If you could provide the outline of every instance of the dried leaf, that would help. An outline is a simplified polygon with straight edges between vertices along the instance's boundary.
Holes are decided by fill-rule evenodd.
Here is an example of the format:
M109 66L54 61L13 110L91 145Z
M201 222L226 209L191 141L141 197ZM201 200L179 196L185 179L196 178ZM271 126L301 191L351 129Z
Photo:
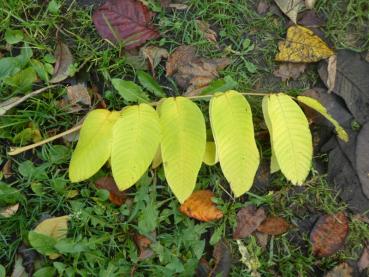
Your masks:
M334 88L335 84L337 68L337 57L338 56L334 55L330 57L329 56L327 70L328 74L327 81L328 93L332 92Z
M159 37L159 33L153 27L152 20L155 14L151 12L148 8L139 1L133 0L108 0L93 13L93 21L96 28L101 37L114 42L117 41L122 41L125 43L126 49L133 49L143 44L147 41Z
M295 25L288 28L286 40L279 43L279 52L276 56L276 61L286 61L298 63L301 62L309 63L310 62L316 62L322 59L328 58L334 54L334 53L326 44L323 40L317 36L310 30L304 27L297 25Z
M209 23L204 21L198 20L196 20L196 23L203 36L210 42L217 42L217 33L213 30L210 27Z
M268 2L264 0L260 0L257 5L257 13L261 15L266 14L270 7Z
M292 22L296 24L297 16L298 12L304 7L304 1L302 0L275 0L276 3L283 13L288 17L289 17Z
M226 240L222 239L215 246L213 252L213 258L215 259L215 263L214 267L208 276L213 277L220 276L224 277L229 276L230 271L232 263L232 255L227 242Z
M283 80L281 81L286 81L291 78L294 80L296 80L305 70L307 65L304 63L292 63L288 62L286 63L282 63L280 64L278 69L273 72L274 75L281 78Z
M258 243L263 250L266 250L267 248L267 246L269 235L265 233L260 233L262 232L255 231L254 234Z
M233 239L242 239L252 234L259 226L265 219L266 217L264 209L262 208L257 209L255 205L249 205L239 210L237 214L237 225L236 229L233 234Z
M340 212L332 215L324 215L320 217L314 226L311 232L310 236L310 240L312 244L312 248L313 254L317 256L324 257L329 256L333 254L343 247L344 243L349 231L348 220L344 212Z
M17 211L19 207L19 206L18 202L17 204L9 206L4 208L0 208L0 216L7 218L13 216Z
M284 219L280 217L267 217L267 219L263 222L261 224L257 229L257 231L271 235L279 235L284 233L287 232L290 226L288 222Z
M66 79L69 75L69 68L73 63L73 57L67 45L59 41L56 46L56 48L54 56L56 57L56 61L53 75L50 81L50 83L57 83L62 81Z
M223 217L222 211L218 209L211 199L215 196L211 191L207 190L200 190L192 193L190 197L180 206L180 211L188 216L196 219L202 221L206 222L219 219Z
M69 218L69 216L62 216L58 217L55 217L43 220L34 230L35 232L49 236L56 239L61 239L66 237L68 229L68 225L67 225Z
M369 158L368 160L369 154L369 122L367 122L361 129L359 134L357 138L356 151L356 169L358 177L359 177L363 193L365 194L368 199L369 199Z
M145 59L147 59L149 64L149 67L151 71L153 76L155 76L155 69L163 58L167 59L169 55L168 51L164 48L160 48L155 46L147 46L149 47L144 47L140 50L142 53Z
M312 29L316 35L317 33L315 28L320 27L325 25L325 21L313 10L308 10L302 13L301 14L301 18L298 19L298 24L307 27L314 28Z
M365 61L359 53L347 50L339 50L336 54L337 58L336 65L336 70L335 83L332 89L334 93L343 98L347 107L354 116L357 121L361 124L363 124L369 120L369 77L369 63ZM328 76L327 63L323 62L319 68L319 76L328 88Z
M176 3L172 3L167 6L170 8L172 8L178 10L185 10L189 8L189 6L185 4Z
M336 266L323 277L353 277L353 268L348 264L344 262Z
M107 177L102 177L95 181L96 187L100 189L105 189L109 191L109 200L114 204L118 206L121 206L125 201L127 197L124 191L120 191L117 186L112 176L105 176Z
M138 234L137 234L134 236L134 240L136 244L140 251L140 253L138 259L142 261L143 260L147 259L153 256L154 252L149 248L152 242L148 237Z
M315 4L316 0L305 0L305 6L309 9L313 9Z
M191 95L191 91L207 86L211 81L218 77L218 72L230 64L230 60L228 58L210 59L201 58L196 55L196 48L192 46L186 46L184 45L177 48L169 57L166 66L167 76L173 76L180 88L187 90L186 95Z
M10 160L8 160L4 165L2 169L3 176L7 179L8 178L12 176L13 175L12 168L12 161Z
M77 85L68 86L67 89L67 95L69 103L69 104L74 105L78 103L81 103L88 106L91 106L91 98L87 89L85 85L83 84L75 84Z
M359 272L361 272L366 269L369 268L369 246L366 246L363 250L362 254L357 263L358 268Z

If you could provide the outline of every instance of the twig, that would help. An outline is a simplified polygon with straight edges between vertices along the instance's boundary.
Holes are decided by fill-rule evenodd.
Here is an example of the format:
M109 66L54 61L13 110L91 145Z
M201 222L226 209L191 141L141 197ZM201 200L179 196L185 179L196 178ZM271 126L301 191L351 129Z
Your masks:
M2 103L0 103L0 116L4 114L9 110L12 108L13 108L20 104L26 100L39 94L47 90L55 87L59 85L50 85L50 86L42 88L38 90L32 92L12 102L10 101L8 102L6 101Z
M75 132L81 129L82 125L78 125L64 132L58 134L42 141L26 146L22 147L15 148L11 148L10 150L7 154L11 156L17 155L24 152L28 150L30 150L47 143L64 136Z

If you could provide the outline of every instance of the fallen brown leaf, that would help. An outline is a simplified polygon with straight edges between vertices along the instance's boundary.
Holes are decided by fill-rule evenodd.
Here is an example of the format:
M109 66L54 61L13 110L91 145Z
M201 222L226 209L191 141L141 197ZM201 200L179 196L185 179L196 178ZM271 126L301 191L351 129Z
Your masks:
M321 27L325 25L325 21L313 10L308 10L302 13L301 14L301 18L299 15L298 24L301 25L302 25L306 27L313 28ZM315 31L314 28L313 31Z
M209 23L201 20L196 20L196 23L203 36L210 42L217 42L217 33L213 30L210 27Z
M126 49L130 49L135 48L152 39L158 38L159 34L152 24L152 20L155 14L148 9L142 2L134 0L108 0L102 6L95 10L93 17L93 21L96 28L101 37L114 42L117 41L124 41Z
M337 57L338 56L334 55L330 57L329 57L328 61L327 72L328 72L327 83L328 93L332 92L334 88L336 79L337 65Z
M56 46L55 54L56 62L54 68L54 72L52 77L50 81L50 83L57 83L62 81L69 77L68 73L69 74L68 70L71 64L72 66L73 62L73 57L70 51L68 46L60 41L59 41Z
M219 219L223 217L223 214L210 199L214 197L214 194L208 190L200 190L192 193L190 197L180 206L180 211L188 216L196 219L202 221L206 222Z
M213 252L213 257L215 261L215 264L209 275L209 276L213 277L217 276L221 276L225 277L229 275L232 263L232 255L230 249L226 240L222 238L215 246Z
M155 69L163 58L167 59L169 55L168 51L164 48L162 48L154 46L146 46L148 47L144 47L139 51L141 51L144 57L144 58L148 60L149 67L151 72L154 77L155 75Z
M124 191L120 191L117 186L112 176L105 176L107 177L102 177L95 181L96 187L100 189L105 189L109 191L109 200L114 204L118 206L121 206L125 201L127 197Z
M230 60L227 58L209 59L198 57L196 54L196 47L183 45L179 47L169 56L166 67L167 76L173 76L179 86L186 91L186 95L190 96L191 92L208 85L213 80L218 77L218 72L230 64Z
M268 234L259 232L260 231L255 231L254 234L258 243L263 250L266 250L267 245L269 236Z
M298 12L304 7L304 1L302 0L274 0L278 6L285 15L290 18L292 22L296 24L297 16Z
M138 259L142 261L143 260L147 259L153 256L154 252L149 248L152 242L148 237L138 234L137 233L134 237L134 240L136 244L139 249L140 253Z
M366 246L363 250L361 255L357 263L358 268L359 272L361 272L366 269L369 268L369 246Z
M8 160L4 165L2 169L3 176L7 179L8 178L12 176L13 175L12 168L12 161L10 160Z
M18 210L19 206L18 202L17 204L9 206L4 208L0 208L0 216L7 218L13 216Z
M325 215L321 216L315 224L311 232L310 236L310 240L312 244L312 248L313 254L317 256L324 257L329 256L333 254L343 247L344 243L349 232L348 220L344 212L340 212L332 215Z
M353 269L350 265L345 262L336 266L323 277L353 277Z
M271 235L279 235L284 233L287 232L290 226L288 222L284 219L280 217L267 217L265 221L261 223L257 229L257 231Z
M68 86L67 89L67 95L69 103L69 104L74 105L78 103L81 103L88 106L91 106L91 98L87 89L85 85L83 84L75 84L77 85Z
M266 217L264 209L262 208L257 209L255 205L249 205L239 210L237 214L237 226L233 234L233 239L242 239L252 234L259 226L265 219Z
M265 14L268 10L269 10L270 6L268 2L264 0L260 0L257 5L257 13L261 15Z
M280 64L278 69L273 72L274 75L281 78L283 80L281 81L286 81L291 78L294 80L296 80L305 70L307 65L304 63L295 63L285 62L287 63L282 63Z

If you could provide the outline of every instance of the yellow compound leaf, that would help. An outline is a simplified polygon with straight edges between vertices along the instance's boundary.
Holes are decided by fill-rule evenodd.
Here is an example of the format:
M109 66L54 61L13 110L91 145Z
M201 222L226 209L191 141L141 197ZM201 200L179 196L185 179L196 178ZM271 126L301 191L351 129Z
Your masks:
M322 59L328 58L335 53L328 47L324 41L317 36L310 30L304 27L297 25L295 25L288 28L286 40L279 43L279 52L276 56L276 60L279 61L294 62L298 63L303 62L316 62Z
M157 151L160 141L160 127L158 114L150 105L144 104L129 106L122 111L121 116L117 121L113 128L113 137L111 163L113 176L120 191L127 189L136 183L143 175L150 165Z
M271 134L272 129L271 128L271 124L268 112L267 111L268 106L267 105L267 98L264 97L262 103L262 108L265 122L270 134ZM271 153L270 169L270 173L274 173L279 171L280 170L277 159L276 160L275 154L273 149L273 145L271 144L271 149L272 155ZM270 135L271 137L273 136L271 135ZM272 143L272 141L270 142Z
M300 107L287 95L281 93L279 94L273 94L269 96L265 96L263 100L263 108L264 118L268 118L269 122L267 127L270 133L272 149L278 164L282 172L288 180L295 184L301 185L308 175L310 170L313 150L312 143L312 138L307 119Z
M334 118L330 115L325 107L317 100L313 98L305 96L299 96L298 95L297 100L302 103L321 114L322 115L334 125L336 131L339 138L348 143L349 137L347 133Z
M218 157L216 151L216 146L214 142L212 141L207 141L206 144L205 152L203 160L204 163L209 166L215 165L218 161Z
M210 115L211 125L216 146L219 160L224 175L230 184L232 190L237 197L248 191L251 187L257 170L259 165L259 153L255 142L251 108L249 104L242 95L235 91L230 91L220 94L216 94L211 100L209 109Z
M204 155L206 142L206 131L204 118L199 108L192 102L185 97L167 98L160 106L159 110L162 133L161 152L166 179L171 189L178 200L182 203L190 196L196 184L197 176L201 166Z
M115 111L111 112L107 110L98 109L90 112L84 121L80 133L80 137L75 150L72 156L69 168L69 177L72 182L77 182L85 180L92 176L106 163L109 158L111 153L112 135L112 130L115 123L121 113Z

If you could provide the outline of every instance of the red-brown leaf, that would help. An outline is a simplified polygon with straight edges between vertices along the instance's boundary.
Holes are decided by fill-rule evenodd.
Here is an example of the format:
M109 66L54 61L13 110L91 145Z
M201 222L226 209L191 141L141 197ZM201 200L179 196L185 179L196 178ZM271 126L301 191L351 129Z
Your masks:
M100 36L111 41L124 41L127 49L135 48L141 45L147 41L159 37L159 33L154 28L151 21L155 14L148 10L148 8L139 1L135 0L108 0L93 13L93 21Z
M312 246L313 254L321 257L330 256L343 247L346 238L348 234L349 230L348 220L344 212L341 212L336 214L330 215L324 215L320 217L314 226L312 232L311 230L310 239Z
M256 229L260 232L271 235L279 235L284 233L288 231L290 225L289 224L286 220L280 217L269 217Z
M236 229L233 234L233 239L242 239L252 234L259 226L265 219L266 217L264 209L262 208L257 209L255 205L249 205L249 206L242 208L237 214L237 225Z
M125 202L126 198L125 192L119 191L119 190L112 176L105 176L107 177L102 177L98 179L95 183L97 188L101 189L105 189L109 191L109 198L112 203L118 206L120 206Z
M134 240L136 244L140 251L139 258L139 260L144 260L151 257L154 253L153 252L149 247L152 242L150 239L145 236L138 234L137 233L134 237Z
M193 192L191 196L180 206L180 211L188 216L205 222L219 219L223 217L223 213L216 206L211 200L214 196L212 192L208 190L198 190L200 191Z

